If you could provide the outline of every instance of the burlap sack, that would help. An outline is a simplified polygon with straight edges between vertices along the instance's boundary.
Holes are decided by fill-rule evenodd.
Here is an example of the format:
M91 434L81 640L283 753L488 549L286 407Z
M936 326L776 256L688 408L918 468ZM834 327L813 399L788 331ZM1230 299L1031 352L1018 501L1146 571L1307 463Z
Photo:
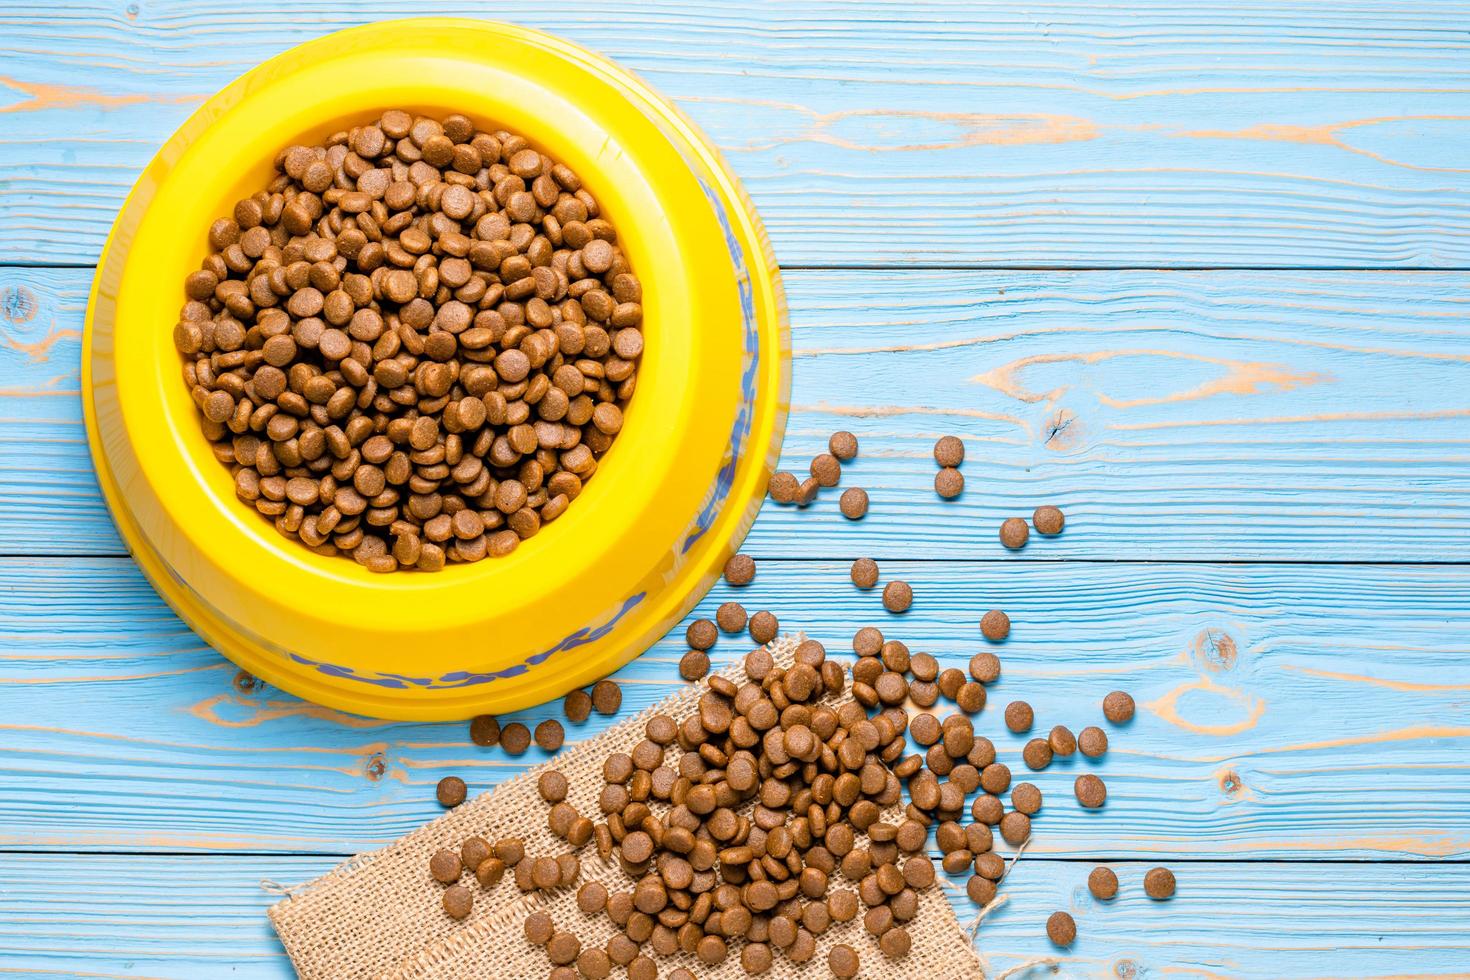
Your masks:
M646 718L660 712L679 718L694 710L704 684L687 686L664 701L520 775L378 851L355 857L271 907L269 917L303 980L540 980L551 971L545 951L523 938L522 922L529 909L546 908L556 925L580 937L584 948L603 945L616 929L606 914L586 915L575 906L575 886L550 893L522 895L509 874L490 892L466 878L476 897L469 918L456 922L441 911L442 886L428 875L428 858L441 847L457 848L469 836L523 838L528 856L557 855L569 848L547 828L547 806L535 790L541 770L556 767L569 778L569 800L583 815L597 815L603 760L613 751L629 751L642 737ZM862 928L861 916L849 923L836 923L818 939L817 957L799 966L778 953L768 978L827 977L826 952L836 943L848 943L860 953L863 978L870 980L953 980L982 976L980 962L938 885L920 893L919 914L910 924L912 951L902 960L887 960ZM711 968L684 954L658 960L661 976L682 965L703 980L744 980L736 944L721 965ZM612 892L631 889L632 882L615 861L603 863L591 845L582 851L582 881L599 880ZM776 640L770 648L778 664L789 666L799 635ZM744 680L741 664L721 671L735 681ZM902 813L897 805L884 816L891 821ZM836 875L833 888L853 887Z

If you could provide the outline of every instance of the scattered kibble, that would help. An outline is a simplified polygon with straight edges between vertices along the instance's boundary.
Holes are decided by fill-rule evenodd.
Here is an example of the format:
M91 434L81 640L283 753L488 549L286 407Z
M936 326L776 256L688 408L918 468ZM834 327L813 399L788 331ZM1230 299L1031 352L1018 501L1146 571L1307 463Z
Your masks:
M1161 867L1150 869L1146 874L1144 881L1145 892L1151 899L1164 900L1171 898L1174 894L1176 889L1176 881L1175 876L1171 870Z
M800 483L795 498L795 503L800 507L807 507L816 500L820 487L818 480L814 477L809 477Z
M1077 739L1066 726L1056 725L1049 733L1048 742L1054 755L1062 757L1070 756L1077 750Z
M467 789L465 782L461 778L454 776L446 776L439 781L436 788L436 798L441 805L447 808L453 808L463 803L466 797Z
M1131 720L1135 712L1135 704L1133 699L1128 693L1121 691L1113 691L1106 695L1103 701L1103 711L1107 720L1116 725L1121 725Z
M697 619L690 623L686 630L686 642L692 649L704 651L713 647L718 638L718 628L713 621L706 619Z
M1023 760L1027 767L1034 771L1040 771L1045 769L1052 763L1054 753L1048 741L1044 739L1035 738L1028 741L1023 748L1022 754Z
M853 562L850 574L852 583L857 587L865 590L873 588L877 583L879 576L879 568L876 562L869 558L860 558Z
M935 444L933 453L936 463L941 467L959 467L964 460L964 443L959 437L948 435L940 438Z
M1064 911L1056 911L1048 918L1046 928L1049 939L1056 945L1063 948L1071 946L1076 938L1076 926L1075 921L1071 915Z
M622 691L616 682L608 679L602 679L595 684L591 693L594 709L601 715L611 715L617 712L622 703Z
M1033 784L1023 782L1015 785L1011 792L1011 800L1013 808L1018 812L1030 816L1035 814L1041 809L1043 796L1040 789Z
M733 633L742 632L746 627L748 619L746 611L742 605L736 602L731 601L722 604L716 611L716 623L720 630L727 633Z
M527 914L523 922L523 932L528 941L536 945L545 946L551 939L555 931L553 921L547 912L540 910Z
M1078 746L1082 754L1090 758L1097 758L1106 753L1109 744L1107 735L1102 729L1095 726L1090 726L1083 729L1078 736Z
M764 645L775 639L779 632L779 623L777 617L769 611L761 610L750 617L748 628L751 639L757 644Z
M1018 700L1010 703L1006 706L1004 714L1004 721L1007 728L1013 733L1020 734L1029 731L1032 727L1034 720L1034 713L1032 708L1027 702Z
M911 587L905 582L901 580L895 580L888 583L883 590L883 606L891 613L904 613L912 606L913 594Z
M466 918L472 909L473 903L473 896L468 887L459 884L455 884L446 889L442 897L442 904L445 911L451 918L458 920Z
M565 800L568 792L568 781L565 775L558 770L552 769L542 772L538 779L538 793L544 801L554 804ZM472 863L467 861L470 866L477 867L478 861Z
M1095 775L1089 773L1078 776L1075 781L1074 792L1079 803L1084 807L1091 809L1096 809L1102 807L1106 800L1106 787L1102 780Z
M578 724L585 722L590 715L592 708L592 703L590 695L582 689L575 689L566 695L563 705L564 715L572 722Z
M756 573L756 564L753 558L744 554L736 554L727 561L724 567L724 578L729 585L737 587L748 585L753 581Z
M432 877L443 883L452 883L457 881L461 876L463 869L461 856L452 850L446 849L440 849L430 859L429 870Z
M702 679L708 674L710 667L710 659L704 651L692 649L684 654L679 663L679 673L684 680L693 682Z
M839 500L839 508L843 516L851 520L858 520L866 515L869 504L868 493L863 488L853 487L844 491Z
M834 487L840 482L841 472L841 465L836 457L830 454L820 454L812 460L809 469L811 475L821 487Z
M471 836L461 845L460 854L462 868L473 871L478 869L481 864L492 856L493 852L489 843L483 837Z
M1088 878L1088 888L1092 895L1100 901L1109 901L1115 897L1118 891L1119 883L1116 874L1109 868L1100 866L1093 869Z
M481 746L492 747L498 744L500 740L500 725L497 718L491 715L480 715L472 719L470 727L470 736L473 743Z
M845 944L835 944L830 951L828 957L828 965L833 976L845 980L850 980L858 975L860 963L858 952L852 946Z
M995 654L988 652L981 652L972 657L969 663L969 674L977 681L983 684L992 684L999 678L1001 667L999 659Z
M798 480L791 472L781 471L773 474L768 484L768 492L772 500L779 504L790 504L796 502L800 485Z
M994 642L1004 641L1009 635L1011 627L1011 622L1009 617L1004 611L996 609L987 612L982 618L980 624L981 631L985 638Z
M1063 512L1055 506L1044 505L1036 508L1033 514L1032 523L1037 533L1048 536L1053 536L1061 533L1065 525L1065 518Z
M554 752L560 749L564 742L565 732L561 723L554 719L545 719L537 725L534 734L534 740L541 749L548 752Z
M845 430L833 433L829 439L829 453L838 460L844 462L855 458L858 452L858 440L854 434Z
M957 497L964 491L964 477L957 468L949 467L944 467L937 472L934 481L934 487L936 492L941 498L950 499Z
M1001 525L999 533L1000 541L1005 548L1012 550L1019 550L1025 546L1029 537L1029 529L1024 519L1012 517L1005 520Z
M504 750L511 755L521 755L528 749L531 742L531 734L527 726L521 723L511 723L502 729L501 744Z

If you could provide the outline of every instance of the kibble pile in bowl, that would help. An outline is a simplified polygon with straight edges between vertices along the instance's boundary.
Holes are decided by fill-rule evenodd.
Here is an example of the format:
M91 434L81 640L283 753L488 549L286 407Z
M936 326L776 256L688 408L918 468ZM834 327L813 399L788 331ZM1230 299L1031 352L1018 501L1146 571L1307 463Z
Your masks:
M434 119L390 109L376 121L333 134L322 146L289 146L275 158L276 178L209 228L210 255L185 281L186 302L173 336L214 455L234 473L236 497L270 519L280 533L323 555L347 554L372 571L425 570L507 554L571 506L621 429L643 347L641 286L617 243L617 233L574 172L507 131L481 131L463 114Z

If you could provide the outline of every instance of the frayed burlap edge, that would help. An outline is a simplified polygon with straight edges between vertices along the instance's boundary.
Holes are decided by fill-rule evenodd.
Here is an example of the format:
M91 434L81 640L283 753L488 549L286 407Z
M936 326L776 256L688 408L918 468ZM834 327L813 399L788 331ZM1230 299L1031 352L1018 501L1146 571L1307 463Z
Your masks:
M543 949L525 940L521 925L527 911L544 907L558 926L580 937L584 948L603 945L616 929L606 915L587 916L575 906L576 886L528 896L519 892L510 873L489 893L465 877L475 896L475 907L467 919L456 922L443 913L440 903L444 887L427 874L428 857L443 846L456 849L468 836L523 838L529 857L566 853L568 845L550 833L536 783L542 770L556 768L568 777L570 803L589 816L597 813L603 760L613 751L630 751L642 737L646 719L661 712L679 718L694 710L707 684L690 685L637 715L519 775L380 850L356 856L316 880L291 891L267 913L301 978L316 980L540 980L551 970ZM835 943L844 942L858 950L867 980L958 980L983 976L980 960L939 887L920 893L919 914L908 927L913 941L908 957L888 961L863 929L861 919L835 924L817 939L818 955L808 964L794 964L778 952L767 978L785 980L826 974L826 954ZM744 980L738 945L732 944L730 957L712 967L683 954L657 959L661 976L682 965L704 980ZM615 861L603 862L591 846L581 851L582 882L601 881L611 892L630 889L633 883ZM769 648L778 664L788 665L801 635L778 638ZM736 663L719 672L732 680L743 681L743 664ZM901 819L901 807L894 806L884 819ZM852 884L836 876L832 888L850 888Z

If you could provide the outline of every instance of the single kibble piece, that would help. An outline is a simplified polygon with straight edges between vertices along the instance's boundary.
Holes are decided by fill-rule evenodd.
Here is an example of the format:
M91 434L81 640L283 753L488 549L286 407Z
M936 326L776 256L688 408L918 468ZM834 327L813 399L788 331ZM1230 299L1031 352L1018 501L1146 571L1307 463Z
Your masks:
M483 837L471 836L461 846L460 855L463 868L474 872L486 860L493 854L490 844Z
M708 674L710 667L710 659L704 651L698 650L689 650L682 657L679 664L679 674L686 681L698 681Z
M982 652L972 657L969 663L969 672L971 677L982 684L990 684L999 679L1001 666L999 659L994 653Z
M845 430L833 433L829 439L829 453L839 461L847 461L855 458L858 452L858 440L854 434Z
M1147 896L1156 900L1164 900L1170 898L1174 895L1176 887L1176 880L1172 871L1161 866L1150 870L1145 874L1144 885Z
M436 798L441 805L447 808L457 807L465 801L467 790L466 785L460 777L448 776L439 781L436 788Z
M878 565L871 558L858 558L851 567L851 579L854 585L860 589L871 589L876 585L879 575Z
M1022 782L1014 785L1011 794L1012 807L1017 811L1028 816L1035 815L1042 807L1042 793L1034 784Z
M1072 916L1064 911L1056 911L1048 918L1046 929L1049 939L1056 945L1063 948L1071 946L1076 938L1076 925Z
M800 507L807 507L817 499L820 485L815 477L810 477L800 482L794 502Z
M809 467L811 476L823 487L834 487L840 482L841 466L837 458L829 454L820 454L814 458Z
M1084 808L1095 809L1102 807L1106 801L1106 786L1100 778L1092 774L1085 774L1077 777L1074 786L1074 791L1077 799Z
M970 681L963 684L956 693L954 700L957 706L967 714L975 714L983 710L987 699L985 688L978 682Z
M643 289L608 217L571 169L530 148L523 137L451 114L441 120L390 108L375 119L360 118L327 141L280 148L269 180L208 228L209 254L182 282L186 301L172 335L214 456L232 468L238 501L274 521L276 531L321 555L347 555L371 571L428 570L504 556L573 506L620 432L636 388L643 348Z
M492 747L498 744L500 739L500 726L497 718L491 715L480 715L472 719L470 727L470 735L472 742L481 746Z
M1055 506L1045 505L1036 508L1033 514L1032 524L1038 533L1049 536L1060 534L1065 526L1065 518L1062 511Z
M692 649L704 651L713 647L718 638L718 628L713 621L706 619L696 619L686 629L686 641Z
M912 605L913 593L911 588L905 581L895 580L888 583L883 590L883 605L890 613L905 613Z
M861 488L853 487L844 491L839 500L839 508L843 516L851 520L861 519L867 513L869 501L867 492Z
M1113 899L1117 893L1119 885L1117 875L1109 868L1100 866L1093 869L1088 878L1088 888L1092 895L1099 900L1106 901Z
M906 929L900 926L895 926L884 933L879 939L879 946L882 953L890 959L898 959L906 956L910 950L912 942L910 935Z
M521 755L528 749L531 743L531 733L527 726L518 722L505 726L502 732L501 743L504 750L511 755Z
M1053 760L1053 751L1047 739L1033 738L1024 745L1022 754L1024 763L1033 771L1039 771L1048 767Z
M1001 836L1009 843L1013 845L1018 845L1024 842L1030 835L1031 826L1029 817L1025 814L1016 811L1012 811L1004 815L1000 823Z
M1135 712L1135 704L1133 699L1128 693L1121 691L1113 691L1106 695L1103 701L1103 711L1106 718L1111 723L1121 725L1131 720Z
M473 896L468 887L463 885L455 884L446 889L442 897L442 904L445 911L450 917L457 920L466 918L472 909L473 901Z
M858 975L860 964L858 953L853 947L846 944L835 944L828 954L828 966L833 976L845 980L850 980Z
M592 703L590 695L584 690L576 689L566 695L563 706L565 716L569 721L579 724L586 721L592 711Z
M569 964L576 960L581 951L581 943L573 934L562 931L556 931L546 944L547 955L551 962L558 965Z
M1029 530L1025 521L1020 518L1008 518L1002 523L999 533L1000 540L1004 547L1011 550L1018 550L1024 547L1029 537Z
M527 915L523 922L523 931L528 941L536 945L544 946L549 942L555 931L552 919L547 912L538 910Z
M941 498L950 499L957 497L964 491L964 477L958 469L951 467L940 468L936 475L934 481L934 487L936 492Z
M777 637L779 630L779 623L777 617L768 611L757 611L750 619L748 627L750 636L755 643L763 645L769 643Z
M719 629L727 633L734 633L743 631L747 623L747 614L743 606L736 602L724 602L718 609L716 615L716 623Z
M774 473L768 484L768 492L773 501L779 504L790 504L796 501L800 485L800 481L791 473L784 471Z
M948 435L940 438L935 444L933 451L935 461L941 467L959 467L964 460L964 443L959 437Z
M736 554L727 561L724 567L724 576L727 583L732 586L742 586L750 584L754 579L756 572L756 563L750 556L743 554Z
M448 884L457 881L461 876L463 869L462 857L451 849L440 849L430 859L429 868L431 876L440 882Z
M564 741L565 734L564 729L560 722L554 719L545 719L536 726L534 736L536 744L545 751L552 752L559 750Z
M542 799L549 803L557 803L566 799L568 791L568 781L565 775L558 770L550 769L542 772L538 779L538 792Z
M989 610L982 618L980 624L981 631L985 638L994 642L1004 641L1010 633L1011 622L1009 617L1003 610Z
M1034 720L1033 710L1029 703L1022 701L1013 701L1006 706L1004 714L1004 721L1007 728L1013 733L1020 734L1029 731L1032 727Z
M617 712L622 703L622 692L617 683L611 680L603 679L594 685L591 695L595 710L601 715L611 715Z
M600 913L607 906L608 893L606 887L598 882L592 881L583 884L577 893L576 900L579 909L585 913L590 914Z
M1103 730L1095 726L1089 726L1081 731L1078 736L1078 746L1082 754L1090 758L1097 758L1106 753L1109 744L1107 735Z

